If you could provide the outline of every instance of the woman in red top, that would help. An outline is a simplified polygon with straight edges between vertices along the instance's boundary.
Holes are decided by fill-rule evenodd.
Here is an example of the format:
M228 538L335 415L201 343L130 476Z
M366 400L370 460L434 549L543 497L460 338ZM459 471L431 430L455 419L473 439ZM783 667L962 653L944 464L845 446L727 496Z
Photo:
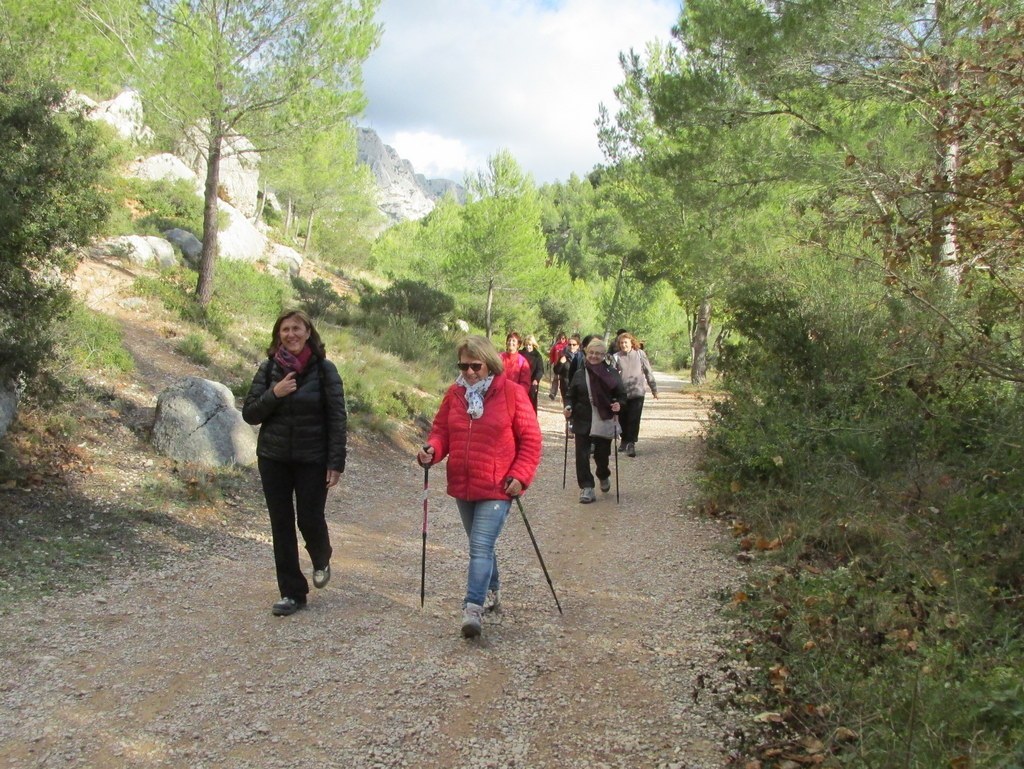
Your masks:
M468 638L479 636L485 603L494 611L500 606L500 586L495 544L505 522L513 497L520 495L532 482L540 461L542 440L537 420L525 389L511 383L503 373L502 360L493 344L485 337L469 336L458 348L460 374L444 396L427 441L417 457L422 466L430 466L447 458L447 493L454 498L469 539L469 565L461 633Z
M510 381L515 382L523 387L528 396L532 386L532 370L530 362L520 351L523 345L523 339L517 332L513 331L506 336L506 351L501 353L500 357L503 364L505 377Z

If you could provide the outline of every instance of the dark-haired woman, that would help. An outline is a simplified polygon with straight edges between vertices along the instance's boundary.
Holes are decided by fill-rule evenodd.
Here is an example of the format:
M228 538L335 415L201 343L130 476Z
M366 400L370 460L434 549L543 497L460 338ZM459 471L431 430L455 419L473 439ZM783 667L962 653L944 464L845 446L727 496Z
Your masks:
M313 585L322 589L330 579L331 546L325 515L327 492L336 485L345 467L347 418L342 381L335 365L327 360L324 346L309 317L303 311L287 311L276 320L266 358L255 375L241 411L246 422L261 425L257 445L258 466L271 523L274 556L280 599L272 605L273 615L289 616L306 605L309 585L300 567L296 523L313 565Z
M544 375L544 357L538 349L536 337L532 335L528 335L525 339L525 348L520 354L527 359L530 365L531 373L531 384L529 392L530 400L536 413L538 410L538 397L540 385Z
M428 467L447 458L447 493L454 498L469 541L469 564L461 630L463 637L472 638L481 635L481 617L486 607L495 610L500 606L500 586L495 545L506 519L513 498L523 493L533 480L541 458L542 439L537 419L525 390L507 379L501 357L492 343L485 337L469 336L457 348L459 375L446 393L436 415L428 439L416 458L421 466Z

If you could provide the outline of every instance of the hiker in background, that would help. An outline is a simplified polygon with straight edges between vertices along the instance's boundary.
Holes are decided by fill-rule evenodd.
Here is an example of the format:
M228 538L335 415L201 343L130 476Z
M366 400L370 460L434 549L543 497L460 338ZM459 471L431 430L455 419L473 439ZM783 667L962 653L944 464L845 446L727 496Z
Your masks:
M573 354L569 359L568 364L568 371L567 373L570 386L577 371L582 367L586 360L585 355L588 344L595 338L601 338L597 335L589 334L584 336ZM573 336L578 338L578 334Z
M602 491L607 493L611 489L609 459L616 426L614 418L620 411L625 400L625 390L619 374L606 361L607 349L603 340L599 337L591 340L586 348L586 360L571 380L564 415L567 420L571 420L571 429L575 437L575 453L576 475L580 492L579 501L584 504L596 501L594 487L596 477ZM596 469L591 472L590 459L592 446Z
M520 351L522 344L522 338L517 332L513 331L506 336L506 350L500 354L504 369L505 377L510 381L519 384L529 396L532 383L530 363Z
M619 352L619 340L622 334L628 333L627 329L618 329L611 341L608 351L608 355L612 357Z
M559 361L568 342L568 337L564 331L559 331L556 336L555 341L549 350L548 358L552 374L552 380L549 395L550 400L554 400L560 389L560 380L555 368ZM564 396L564 389L562 393Z
M525 340L525 349L521 354L527 359L530 365L531 373L531 383L529 394L535 412L538 412L538 397L540 384L544 375L544 361L543 356L537 348L537 342L536 337L532 335L528 335Z
M653 399L658 399L657 384L648 359L635 337L627 332L622 332L617 339L619 352L614 355L614 366L621 376L626 392L626 402L620 415L623 447L628 457L636 457L636 446L647 387L650 387Z
M538 422L525 390L507 379L501 358L491 341L481 336L469 336L457 348L459 375L444 396L425 444L416 457L421 466L428 467L447 458L447 493L454 498L469 541L469 563L461 629L463 637L472 638L482 634L481 619L485 610L497 611L500 607L500 584L495 545L504 524L513 498L523 493L533 480L541 458L542 440Z
M254 377L241 412L246 423L261 425L257 442L258 467L271 523L274 558L280 599L272 605L272 614L287 617L306 605L309 586L300 566L296 524L302 536L313 567L312 578L315 588L324 588L331 577L330 562L332 551L325 514L328 490L337 484L346 465L347 415L342 381L335 365L326 358L325 348L309 316L301 311L286 311L275 322L265 360Z
M561 394L563 406L565 405L568 391L569 379L570 362L580 350L580 338L578 334L573 334L568 340L558 360L553 367L558 383L558 387Z

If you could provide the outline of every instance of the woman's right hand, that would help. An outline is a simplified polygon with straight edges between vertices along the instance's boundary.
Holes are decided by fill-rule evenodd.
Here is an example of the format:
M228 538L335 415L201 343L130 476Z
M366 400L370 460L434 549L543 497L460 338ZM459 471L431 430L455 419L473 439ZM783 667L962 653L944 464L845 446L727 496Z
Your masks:
M294 392L297 390L297 384L295 380L295 372L292 371L274 385L272 389L276 397L281 398Z
M417 453L417 460L422 467L429 467L433 462L434 448L430 446L425 446Z

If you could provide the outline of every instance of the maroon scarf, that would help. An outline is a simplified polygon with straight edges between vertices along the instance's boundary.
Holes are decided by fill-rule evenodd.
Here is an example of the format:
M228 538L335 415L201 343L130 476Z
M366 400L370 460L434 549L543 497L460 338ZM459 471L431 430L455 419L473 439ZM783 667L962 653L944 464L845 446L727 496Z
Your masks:
M298 375L302 374L308 365L313 353L308 344L303 347L298 355L294 355L287 351L283 346L279 347L273 359L279 364L286 374L293 371Z
M612 401L612 392L617 383L615 374L603 361L597 364L585 363L586 370L591 375L590 384L592 403L602 419L613 419L613 413L610 408Z

